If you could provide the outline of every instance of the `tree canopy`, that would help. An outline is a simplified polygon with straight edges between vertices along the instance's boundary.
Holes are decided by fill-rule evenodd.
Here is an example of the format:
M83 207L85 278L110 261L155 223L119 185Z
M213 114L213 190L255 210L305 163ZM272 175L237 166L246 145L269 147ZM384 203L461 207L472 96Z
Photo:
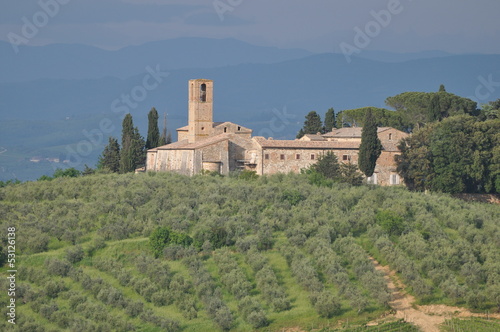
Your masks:
M145 161L145 155L144 150L145 144L144 140L140 134L138 128L133 126L133 120L131 115L127 114L123 120L122 129L122 147L120 155L120 172L123 173L132 172L138 167L143 165Z
M445 91L433 92L435 93L415 92L406 92L386 99L386 105L392 107L401 115L403 123L410 128L419 128L427 123L442 119L451 116L464 114L477 115L477 103L467 98L464 98Z
M159 118L157 110L153 107L148 114L148 131L147 138L145 146L146 150L158 147L160 142L160 136L158 124L158 118Z
M336 128L336 123L335 112L333 108L329 108L325 115L324 126L324 134L333 130L333 128Z
M337 114L337 126L341 128L342 127L347 127L356 126L363 127L366 115L369 110L371 112L378 127L391 127L395 128L399 130L404 130L406 129L403 123L402 118L400 113L386 109L382 108L370 107L363 107L363 108L344 110Z
M429 190L452 193L467 192L479 192L496 193L500 192L500 119L493 119L481 121L474 117L462 115L445 119L414 132L412 136L403 140L399 147L402 153L396 160L398 165L398 171L409 188L418 191Z
M306 134L313 134L322 133L323 129L323 126L320 115L315 111L311 111L306 115L303 128L299 132L297 135L297 138L300 138Z
M358 166L361 171L368 177L372 176L374 172L377 160L381 153L382 145L378 137L377 132L377 124L375 119L370 109L366 114L365 120L363 126L361 138L361 143L359 148L358 161Z
M99 169L106 169L112 172L119 172L120 166L120 147L117 139L113 137L109 137L108 144L104 149L99 159L97 167Z

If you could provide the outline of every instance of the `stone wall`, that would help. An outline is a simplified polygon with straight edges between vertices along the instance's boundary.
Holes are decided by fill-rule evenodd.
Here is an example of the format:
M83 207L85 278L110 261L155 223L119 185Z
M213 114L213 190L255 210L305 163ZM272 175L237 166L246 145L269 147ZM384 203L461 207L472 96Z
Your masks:
M266 148L261 153L261 160L257 166L257 174L263 174L288 173L290 172L299 173L301 169L310 167L312 164L316 163L319 157L327 153L327 150L321 149L292 149L288 148L284 149L272 148ZM340 162L346 162L357 163L358 150L345 150L331 150L337 157Z
M230 169L229 156L229 142L230 141L227 140L216 143L197 149L198 150L202 158L200 161L200 166L202 162L220 162L220 170L221 174L228 174Z
M186 175L193 175L195 172L195 167L194 163L195 155L194 150L158 150L157 154L156 163L155 167L152 167L157 171L174 171ZM200 164L197 168L201 169L201 159Z
M375 171L377 174L377 184L386 186L391 185L395 185L402 184L402 180L399 176L396 171L397 167L394 158L395 156L400 154L400 152L382 151L381 155L377 161L377 165Z

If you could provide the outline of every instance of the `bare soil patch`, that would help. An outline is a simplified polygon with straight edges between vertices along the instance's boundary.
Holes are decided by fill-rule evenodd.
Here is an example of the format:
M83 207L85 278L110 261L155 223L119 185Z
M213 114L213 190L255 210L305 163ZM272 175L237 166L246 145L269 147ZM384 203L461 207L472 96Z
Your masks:
M500 319L500 314L481 314L473 313L465 308L455 307L444 305L429 305L419 306L415 304L415 298L404 291L405 286L393 270L390 269L389 266L382 266L374 259L370 257L375 267L375 269L382 272L387 283L392 299L389 304L395 312L393 316L398 319L404 319L404 321L414 324L425 332L439 332L439 326L447 319L458 317L464 318L469 317L476 317Z

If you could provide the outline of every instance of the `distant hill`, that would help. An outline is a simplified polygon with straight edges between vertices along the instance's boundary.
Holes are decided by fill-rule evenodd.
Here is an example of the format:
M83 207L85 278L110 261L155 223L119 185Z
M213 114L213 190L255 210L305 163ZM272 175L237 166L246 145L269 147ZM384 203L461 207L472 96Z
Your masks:
M355 57L349 65L342 54L325 54L309 55L303 51L256 47L233 40L182 39L164 42L150 43L113 52L75 45L53 45L35 49L41 60L37 63L27 49L22 49L15 61L20 62L11 68L2 62L6 75L2 75L0 86L0 146L9 151L0 155L0 181L14 177L32 179L44 174L52 174L53 168L67 166L51 164L42 169L25 160L39 155L51 158L67 154L68 148L88 139L83 132L99 128L99 122L105 118L110 119L115 129L110 135L120 137L121 115L113 110L130 111L142 134L146 135L147 112L154 106L161 114L168 113L168 127L176 140L175 129L187 124L187 80L194 78L209 78L215 81L214 121L231 121L254 129L254 135L272 136L276 138L293 138L303 123L305 114L314 109L322 116L330 106L337 111L367 106L385 107L384 101L387 97L408 91L437 91L440 84L444 84L449 92L466 97L474 97L478 90L481 104L500 98L500 88L496 87L500 81L500 55L462 55L427 57L405 61L398 55L390 61L385 62ZM166 73L157 88L140 90L148 73L145 67L155 70L158 63L160 71ZM80 169L85 163L94 166L106 140L104 137L79 163ZM134 92L146 92L128 104L122 99ZM54 54L54 49L65 55L51 60L40 53ZM494 82L492 86L480 87L490 79ZM11 46L0 43L4 53ZM19 71L19 80L14 80L15 69ZM217 43L221 44L220 48L209 48ZM96 54L96 63L88 61L94 58L92 54ZM39 171L23 172L34 167ZM165 51L166 47L172 49L173 54ZM109 56L109 61L98 62ZM24 69L19 67L22 62L26 64ZM198 51L206 47L206 52Z
M89 46L74 44L56 44L35 47L31 46L21 46L18 54L14 53L10 43L0 42L0 52L2 61L0 62L1 82L27 81L39 79L81 79L100 78L108 76L126 78L143 72L146 66L155 66L159 64L162 68L172 70L184 68L207 68L247 63L270 63L299 58L311 55L308 51L297 49L283 49L257 46L233 39L182 38L152 42L140 45L126 47L115 51L111 51Z

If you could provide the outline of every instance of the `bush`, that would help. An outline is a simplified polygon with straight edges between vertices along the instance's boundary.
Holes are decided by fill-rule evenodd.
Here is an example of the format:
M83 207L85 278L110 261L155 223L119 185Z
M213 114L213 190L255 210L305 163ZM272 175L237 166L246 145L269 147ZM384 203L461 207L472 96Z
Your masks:
M192 238L186 234L172 231L165 227L160 227L155 230L150 236L149 245L156 259L163 253L166 246L171 244L174 245L178 245L184 247L189 247L193 242Z
M85 253L82 247L80 246L75 246L75 247L67 249L65 255L67 260L71 263L76 263L80 261L84 258L85 254Z
M381 210L377 212L376 219L377 223L390 235L399 235L403 232L404 228L404 220L401 216L394 212L390 210Z
M160 227L162 228L157 228L150 236L149 241L149 245L152 251L155 258L157 258L162 254L164 249L168 243L169 241L170 234L170 230L169 229L165 227Z
M285 190L281 198L283 200L281 201L286 201L290 203L290 205L294 206L301 202L301 201L305 199L305 196L301 194L298 190Z
M144 309L144 305L143 302L139 301L135 301L133 302L131 301L127 303L125 307L125 311L127 314L128 315L132 317L136 317L142 313Z
M46 268L50 274L59 276L63 277L67 276L71 268L72 268L71 264L67 261L60 260L56 258L50 258L45 261Z
M340 311L340 304L334 297L331 293L325 290L319 294L316 298L316 302L314 306L319 315L326 318L330 318Z
M258 179L259 176L258 176L256 171L244 170L239 173L238 178L244 180L253 180Z

